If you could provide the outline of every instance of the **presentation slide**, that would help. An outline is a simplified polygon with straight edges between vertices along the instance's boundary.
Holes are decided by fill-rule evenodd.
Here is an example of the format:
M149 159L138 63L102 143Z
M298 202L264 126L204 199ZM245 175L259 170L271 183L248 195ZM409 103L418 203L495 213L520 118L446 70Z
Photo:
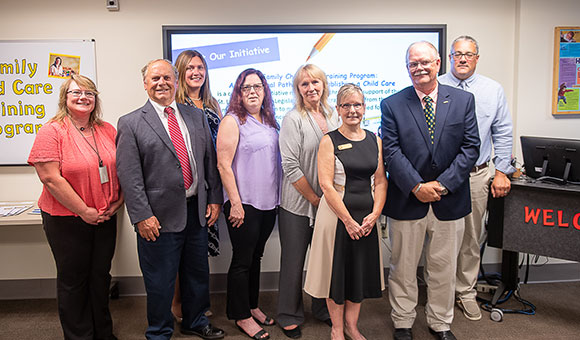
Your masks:
M281 122L284 115L294 107L294 97L292 82L296 71L302 64L311 63L320 67L327 75L330 93L329 100L331 105L336 105L336 94L342 84L355 83L361 87L365 95L366 111L363 126L376 134L380 126L380 101L411 84L406 68L405 55L407 47L413 42L425 40L439 47L440 33L435 31L427 32L329 32L308 33L176 33L171 35L170 53L165 52L174 62L182 50L195 49L203 54L208 64L212 93L221 105L222 111L226 110L233 85L240 72L248 68L257 68L265 74L274 99L277 121Z

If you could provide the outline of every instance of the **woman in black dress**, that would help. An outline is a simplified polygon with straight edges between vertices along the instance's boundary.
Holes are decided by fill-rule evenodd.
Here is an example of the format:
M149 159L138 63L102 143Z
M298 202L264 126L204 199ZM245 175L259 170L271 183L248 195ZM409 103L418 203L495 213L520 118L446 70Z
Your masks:
M354 340L366 339L359 331L357 325L362 299L381 297L384 283L380 250L380 238L376 225L386 199L387 182L383 165L381 140L369 131L360 127L365 111L364 98L361 88L353 84L346 84L340 88L337 97L337 109L343 124L336 130L325 135L321 141L318 156L318 173L320 185L324 195L317 214L312 246L305 287L306 292L316 297L325 297L332 321L331 339L336 340L343 340L345 335Z

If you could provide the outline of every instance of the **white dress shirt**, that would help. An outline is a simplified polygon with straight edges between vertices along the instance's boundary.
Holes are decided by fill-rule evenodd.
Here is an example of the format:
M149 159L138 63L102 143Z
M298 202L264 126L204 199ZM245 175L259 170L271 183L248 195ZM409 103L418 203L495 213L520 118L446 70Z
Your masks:
M198 183L196 163L194 158L192 145L191 141L190 132L187 127L183 119L177 106L175 100L168 106L173 109L181 132L183 136L187 150L188 155L190 162L192 174L192 183L190 187L186 189L186 197L190 197L197 194L198 190ZM166 107L155 102L150 99L150 102L159 116L164 127L167 132L168 136L170 136L169 132L168 121L168 115L164 111Z
M490 161L493 147L494 154L493 161L496 169L505 174L510 174L515 172L515 168L511 165L513 127L505 95L502 86L497 82L487 77L475 73L461 84L462 81L454 76L451 72L449 72L438 78L440 83L459 88L469 92L473 94L475 98L477 120L480 139L481 143L480 148L480 155L476 163L477 166L481 165Z

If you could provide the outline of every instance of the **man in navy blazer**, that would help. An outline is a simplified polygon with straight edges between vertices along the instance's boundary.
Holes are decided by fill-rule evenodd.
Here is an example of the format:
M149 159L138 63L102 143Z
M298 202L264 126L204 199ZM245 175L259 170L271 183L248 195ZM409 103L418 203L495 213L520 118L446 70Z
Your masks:
M427 235L425 270L428 297L426 312L429 329L438 339L456 339L449 327L453 319L455 275L458 252L464 229L464 217L471 212L469 174L479 155L479 140L473 94L437 83L437 76L441 61L436 48L429 42L417 42L408 47L406 58L408 71L413 85L381 101L384 159L390 180L384 212L389 218L389 229L392 246L392 254L389 278L389 298L393 309L391 315L395 328L394 339L412 339L411 329L415 318L418 293L416 271Z
M181 326L181 333L200 336L205 339L217 339L225 337L223 330L212 326L204 313L209 307L209 267L207 257L208 246L206 225L215 223L223 200L222 189L217 170L216 155L204 113L198 109L176 103L177 71L168 61L159 59L149 62L142 70L144 86L150 98L144 106L120 118L118 123L117 146L117 170L129 216L137 232L138 254L147 294L147 316L149 325L145 334L147 339L170 339L173 333L173 321L171 305L177 273L179 273L183 318Z

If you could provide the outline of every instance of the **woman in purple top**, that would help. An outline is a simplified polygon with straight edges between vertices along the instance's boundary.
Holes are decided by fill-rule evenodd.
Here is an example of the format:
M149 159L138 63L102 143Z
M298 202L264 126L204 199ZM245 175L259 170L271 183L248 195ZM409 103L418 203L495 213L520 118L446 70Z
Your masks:
M278 125L275 118L271 92L264 76L259 70L247 69L240 74L235 83L226 115L220 125L217 138L218 167L225 192L224 212L233 249L231 264L228 272L227 295L227 317L235 321L238 328L249 336L257 340L268 339L269 335L260 325L274 325L274 320L264 314L258 307L258 302L261 258L267 241L273 229L276 217L277 207L280 203L281 163L278 142Z

